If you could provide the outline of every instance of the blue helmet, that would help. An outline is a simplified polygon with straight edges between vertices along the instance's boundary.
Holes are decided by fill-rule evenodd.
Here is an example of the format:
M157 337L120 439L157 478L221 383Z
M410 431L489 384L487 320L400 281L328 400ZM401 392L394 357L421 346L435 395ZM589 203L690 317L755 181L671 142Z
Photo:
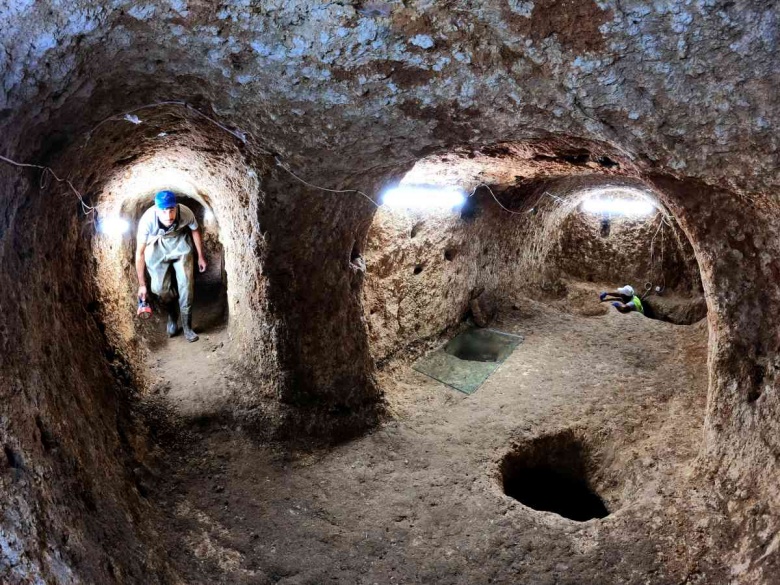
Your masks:
M177 201L176 195L171 191L166 190L158 192L155 196L155 202L156 206L160 209L168 209L176 207Z

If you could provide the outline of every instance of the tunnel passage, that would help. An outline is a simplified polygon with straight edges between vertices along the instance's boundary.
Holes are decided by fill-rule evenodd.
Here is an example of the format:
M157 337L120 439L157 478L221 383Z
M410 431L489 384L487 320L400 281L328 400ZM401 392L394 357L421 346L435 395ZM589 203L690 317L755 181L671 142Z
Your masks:
M368 325L372 352L378 365L419 345L417 338L436 339L466 320L488 327L498 307L511 305L513 297L521 295L546 301L564 311L585 316L601 316L614 308L599 301L599 292L630 284L648 306L647 316L677 324L693 324L707 315L707 309L697 256L677 217L668 208L669 197L647 180L640 179L630 163L603 145L587 144L575 149L571 141L534 143L506 143L426 157L418 161L399 181L399 185L461 186L466 200L460 208L380 208L374 216L366 241L367 278L363 293L364 314ZM644 215L587 211L587 201L601 198L641 202L648 208Z
M210 403L209 411L230 417L239 406L266 402L278 367L266 324L275 319L267 308L266 279L262 274L264 248L257 210L263 164L242 152L235 137L218 126L181 108L161 107L138 113L141 123L133 125L122 119L105 123L65 154L78 160L75 170L89 189L97 209L96 233L91 241L92 264L98 314L105 327L106 336L117 352L128 357L134 373L144 382L144 390L158 386L148 351L165 350L167 358L182 361L172 371L188 372L187 360L196 360L197 370L207 358L231 368L243 367L245 376L230 388L222 383L218 403ZM193 327L202 337L194 346L223 343L227 357L219 360L206 347L175 350L184 338L180 334L169 341L166 334L167 312L152 295L154 317L145 323L135 317L138 285L134 262L136 230L141 215L152 206L155 192L169 189L194 212L200 226L208 270L199 274L196 264ZM208 339L210 332L221 336L216 342ZM200 380L206 379L206 371L199 372ZM204 388L203 395L216 395Z
M615 188L607 185L605 189L596 186L572 195L581 201L559 224L556 243L549 253L548 263L560 271L563 280L585 283L595 283L604 290L613 291L626 284L631 285L642 301L643 313L647 317L682 325L692 324L705 317L707 310L697 261L690 243L675 219L652 192L645 187Z
M501 485L506 495L537 511L552 512L569 519L580 522L607 517L610 512L601 498L594 489L592 480L594 464L585 444L570 431L544 436L517 447L505 455L500 465Z
M227 280L227 356L231 370L243 372L225 391L218 416L234 416L238 412L274 421L260 426L263 433L283 433L282 427L322 428L325 435L338 423L346 435L376 420L379 399L367 359L356 359L366 348L365 336L355 324L358 320L357 295L361 282L361 264L354 226L375 207L366 201L356 207L354 199L329 196L303 187L287 173L272 171L268 155L245 147L241 137L210 120L190 114L187 109L164 106L137 113L143 123L134 125L121 118L109 121L91 134L86 147L72 153L82 159L93 157L93 167L77 167L95 192L102 216L138 215L156 190L166 188L182 194L214 212ZM95 237L96 284L101 292L101 314L112 342L132 354L140 342L132 315L136 287L128 250L110 237ZM341 342L336 348L324 330L329 330ZM314 245L299 234L319 234ZM323 229L322 216L330 217L333 224ZM348 247L343 256L340 246L348 241ZM338 417L327 417L328 412L343 413ZM303 415L316 421L299 422ZM143 194L143 204L135 201Z

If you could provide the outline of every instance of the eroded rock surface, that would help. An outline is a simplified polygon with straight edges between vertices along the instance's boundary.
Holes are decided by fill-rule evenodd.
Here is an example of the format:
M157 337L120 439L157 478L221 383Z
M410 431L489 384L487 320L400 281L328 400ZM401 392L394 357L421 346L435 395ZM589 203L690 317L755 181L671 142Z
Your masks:
M678 501L671 517L680 520L655 542L650 532L636 558L655 547L670 551L669 571L637 575L616 565L632 526L596 559L580 556L573 572L602 575L587 563L608 563L613 582L646 582L654 573L700 583L729 577L740 583L770 583L778 573L780 402L777 378L780 316L780 210L777 203L777 6L763 1L678 0L651 4L639 1L339 2L276 1L212 3L201 0L13 2L0 5L0 155L21 163L51 165L58 176L0 161L0 541L0 580L12 583L176 583L148 495L171 428L183 424L150 399L143 338L132 319L134 278L126 263L133 234L112 239L97 231L100 219L144 205L171 171L189 182L188 195L214 209L224 252L230 354L217 420L256 439L313 437L343 440L377 424L383 413L384 378L459 328L478 290L510 305L523 294L554 304L575 293L585 312L600 318L581 287L566 285L566 277L617 279L597 245L579 266L564 244L583 242L588 230L573 228L584 188L623 184L646 190L672 217L676 247L658 268L682 290L702 289L707 306L709 390L698 457L685 463L702 496L694 507ZM411 170L414 179L458 183L471 195L463 211L418 216L375 208L383 187ZM719 510L718 539L699 525L695 545L682 545L699 504ZM654 266L623 261L637 277ZM422 559L421 574L447 581Z

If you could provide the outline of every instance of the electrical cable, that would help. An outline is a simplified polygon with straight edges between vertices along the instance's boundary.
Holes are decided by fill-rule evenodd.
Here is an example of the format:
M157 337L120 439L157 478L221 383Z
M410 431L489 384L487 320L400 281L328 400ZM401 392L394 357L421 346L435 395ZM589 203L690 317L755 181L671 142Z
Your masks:
M108 122L125 120L135 124L143 123L134 113L148 109L164 106L178 106L183 107L212 123L219 128L240 140L243 144L247 144L247 135L243 131L231 129L212 118L185 101L173 100L167 100L143 105L121 113L110 116L101 121L90 130L81 148L86 147L96 130ZM45 186L46 173L50 173L57 182L65 182L78 199L85 215L93 213L97 208L87 204L69 179L61 179L50 167L36 164L21 163L0 155L0 160L17 167L41 169L43 173L40 186L42 190ZM301 183L318 190L334 193L358 193L377 207L381 206L365 193L357 189L337 190L320 187L301 178L282 162L278 155L259 145L255 145L263 154L274 157L276 164Z
M373 200L370 196L360 190L354 189L339 190L322 187L315 185L303 179L297 175L282 162L278 155L274 155L275 163L301 183L309 187L326 192L335 193L358 193L378 208L381 206Z
M177 106L182 107L205 119L242 142L243 144L247 144L247 136L245 132L229 128L218 121L205 114L187 102L180 100L168 100L143 105L124 112L107 117L94 126L88 133L84 143L82 149L89 143L94 133L105 124L112 121L120 121L124 120L134 124L141 124L142 120L133 114L144 110L164 106ZM255 145L264 154L273 157L277 165L299 182L311 188L325 192L334 193L356 193L362 196L376 207L381 206L363 191L356 189L331 189L314 184L304 179L292 171L281 159L279 155L259 145ZM86 204L82 197L69 180L60 179L51 168L33 164L19 163L0 156L2 160L20 167L38 168L50 173L59 182L66 182L79 199L85 214L93 212L96 208ZM496 203L507 213L520 215L531 212L535 207L528 211L513 211L504 206L498 199L489 185L483 182L477 185L472 192L470 197L481 187L487 188ZM559 202L560 198L545 192L538 199L548 196Z
M665 238L665 228L662 228L661 235L661 256L660 265L662 277L661 287L665 290L666 280L666 272L664 266L664 260ZM665 225L665 219L663 224L661 225Z
M245 132L229 128L199 110L187 102L180 100L167 100L140 106L119 114L112 115L98 123L90 130L81 149L89 143L95 131L108 122L125 120L135 124L143 123L134 113L145 110L166 105L183 107L205 119L242 142L247 144L247 136ZM262 153L273 157L277 165L298 181L311 188L330 193L355 193L359 194L379 209L380 205L364 192L357 189L351 189L339 190L322 187L305 180L296 174L287 166L283 163L279 155L259 145L255 145ZM20 167L38 168L44 171L43 181L47 171L59 182L65 182L77 196L86 215L97 209L86 204L82 197L69 180L59 178L51 168L39 165L22 163L0 156L1 160ZM518 211L510 210L500 202L488 184L482 182L475 187L469 196L473 196L479 187L485 187L502 210L508 213L520 215L534 212L543 197L548 196L557 202L561 202L562 198L553 195L545 191L539 197L535 205L529 211ZM653 246L658 230L651 240L651 263L653 258ZM659 230L667 220L664 216Z
M127 120L135 124L142 123L136 118L135 120L128 118L137 112L143 110L166 105L174 105L184 107L207 120L226 132L239 139L242 143L247 144L247 136L243 131L231 129L203 113L190 104L184 101L169 100L145 105L108 117L96 125L87 136L84 146L89 142L93 133L102 125L110 121L116 121ZM356 193L361 195L375 206L380 207L372 198L365 193L357 189L337 190L318 186L303 179L295 173L281 161L280 156L257 144L258 149L263 153L274 158L276 164L301 183L311 188L332 193Z
M514 211L507 208L500 202L488 184L482 182L475 187L469 196L470 197L474 195L477 190L481 187L485 187L490 193L497 204L505 211L511 214L515 214L522 215L529 212L524 212Z
M43 172L39 186L42 190L46 187L45 180L46 173L50 173L55 180L61 183L66 183L72 192L75 194L79 201L84 214L88 215L96 210L96 207L91 206L86 203L82 196L69 179L63 179L57 176L55 172L49 167L35 164L21 163L0 155L0 160L12 165L19 167L41 169Z
M141 121L132 120L128 117L138 112L147 109L169 105L181 106L204 118L224 131L230 134L246 145L247 139L246 133L236 130L232 130L199 110L187 102L179 100L169 100L144 105L132 109L122 113L113 115L103 120L93 127L88 134L82 149L89 142L94 132L105 123L112 121L128 120L135 124L141 123ZM258 145L259 149L265 154L273 156L273 153Z
M650 259L651 269L655 258L654 251L654 243L660 231L661 234L661 266L660 266L662 277L661 287L665 289L665 273L663 265L664 259L665 235L665 226L673 227L663 212L660 209L656 217L660 216L661 220L659 226L651 240L650 245Z

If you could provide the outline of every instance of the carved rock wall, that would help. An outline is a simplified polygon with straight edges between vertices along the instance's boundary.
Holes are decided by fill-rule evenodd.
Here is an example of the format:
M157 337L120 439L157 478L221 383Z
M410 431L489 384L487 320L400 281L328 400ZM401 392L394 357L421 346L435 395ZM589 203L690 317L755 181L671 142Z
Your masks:
M103 187L143 156L166 156L205 185L224 230L232 332L239 338L256 390L238 401L247 412L287 405L274 416L300 428L348 429L375 420L380 393L374 382L374 365L457 323L473 292L485 285L503 297L524 282L543 283L552 222L503 217L483 188L473 196L480 214L462 226L449 219L429 221L411 245L409 220L372 227L372 205L354 193L311 192L279 167L279 160L310 182L332 188L359 187L376 198L381 184L404 173L425 156L510 142L558 141L601 145L623 174L650 182L677 219L696 253L709 310L711 384L700 469L734 527L735 542L723 544L723 556L743 582L764 583L778 572L777 548L780 403L776 373L779 350L776 320L780 303L777 208L776 6L762 1L677 0L663 3L541 1L337 3L274 1L216 4L202 0L67 2L13 2L0 5L0 153L18 161L51 165L104 213L113 201ZM0 164L0 441L4 445L0 578L14 583L31 576L47 582L144 582L166 571L143 519L147 512L130 472L146 450L143 429L127 418L143 377L132 343L132 327L94 310L118 291L96 285L108 254L64 184L40 184L39 172ZM173 105L136 111L140 125L122 115L148 103L184 99L202 114ZM547 180L583 172L577 156L564 162ZM504 186L504 203L520 211L525 200ZM425 302L395 302L410 295L429 295ZM450 293L446 300L430 295L429 285ZM451 261L444 254L453 242L459 251ZM368 283L386 270L383 287ZM118 548L144 552L119 557ZM472 175L470 188L485 179Z

